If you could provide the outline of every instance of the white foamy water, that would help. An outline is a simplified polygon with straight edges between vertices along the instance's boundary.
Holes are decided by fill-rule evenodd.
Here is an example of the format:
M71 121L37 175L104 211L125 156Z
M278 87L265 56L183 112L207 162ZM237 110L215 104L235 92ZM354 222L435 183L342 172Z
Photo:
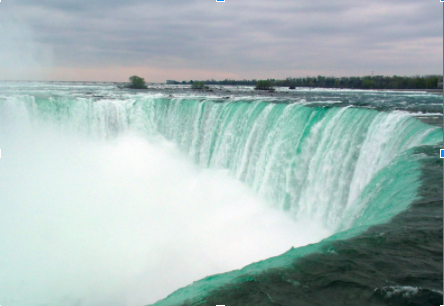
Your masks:
M293 256L276 256L291 248L315 242L334 233L350 229L363 231L369 225L385 222L406 208L416 196L420 166L411 152L417 146L436 143L442 140L442 129L425 125L404 112L385 112L351 107L341 108L307 107L302 103L268 103L253 98L245 101L233 97L223 102L209 98L167 98L163 95L117 93L103 88L93 93L73 86L46 84L49 88L13 86L0 96L0 227L0 304L12 305L146 305L166 296L177 289L215 273L225 274L208 278L176 292L158 305L175 305L227 283L247 270L251 273L291 264ZM267 261L250 265L242 272L225 273L263 259Z
M270 208L241 183L230 178L225 171L201 170L179 152L176 146L160 138L144 139L138 136L126 134L112 141L94 141L77 136L60 134L51 129L31 129L29 125L18 125L6 127L5 123L0 130L0 141L2 152L0 163L0 302L4 305L142 305L154 302L178 288L206 276L239 268L253 262L283 253L291 247L307 244L328 236L328 232L313 224L303 222L295 223L287 214Z

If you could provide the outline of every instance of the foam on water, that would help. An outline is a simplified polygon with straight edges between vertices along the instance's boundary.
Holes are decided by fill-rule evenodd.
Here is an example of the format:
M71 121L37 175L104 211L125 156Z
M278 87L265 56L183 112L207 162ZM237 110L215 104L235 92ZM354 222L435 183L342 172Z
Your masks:
M179 152L176 146L160 137L142 138L138 135L126 134L108 142L55 131L53 127L33 127L20 104L14 104L13 117L3 112L0 136L2 155L0 162L0 251L2 255L0 261L0 299L4 305L141 305L156 301L176 289L208 275L228 271L283 252L294 246L304 245L328 236L329 232L316 224L305 222L296 223L287 215L271 208L248 188L221 170L201 170ZM311 235L301 234L308 229Z
M53 303L57 305L138 305L153 302L178 288L208 275L237 269L254 261L266 259L243 270L209 277L177 292L157 305L173 305L202 294L243 274L290 264L294 258L315 250L317 245L292 250L276 257L291 248L315 242L334 233L329 239L350 237L377 223L385 222L406 208L415 198L419 180L419 164L413 153L415 147L442 141L442 129L424 124L402 111L383 112L353 107L310 106L305 103L271 103L269 98L236 98L224 100L212 97L194 97L171 98L160 95L110 93L100 99L76 92L51 94L50 87L45 94L7 95L0 99L0 141L2 152L0 167L1 233L5 233L0 251L5 255L0 263L0 268L7 277L0 281L0 286L8 288L0 297L16 305Z

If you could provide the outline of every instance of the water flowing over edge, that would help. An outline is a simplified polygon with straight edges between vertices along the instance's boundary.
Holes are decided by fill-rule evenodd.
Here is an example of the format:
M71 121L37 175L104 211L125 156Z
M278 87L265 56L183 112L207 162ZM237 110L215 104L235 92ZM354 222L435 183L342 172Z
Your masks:
M94 101L83 98L73 100L61 98L40 99L28 96L8 99L2 105L3 122L10 120L22 120L24 124L32 124L43 119L60 125L61 130L80 132L100 138L109 138L130 130L152 135L158 133L175 142L197 163L203 167L228 169L231 175L244 182L276 207L289 213L296 219L309 219L323 224L331 230L338 233L326 240L350 237L359 233L371 225L385 222L408 206L416 198L416 189L419 184L419 157L413 154L413 147L437 143L442 140L442 129L423 124L403 111L381 112L357 108L311 107L299 104L274 104L261 102L231 101L216 103L211 99L132 98L123 101L105 100ZM291 250L285 254L250 265L240 270L209 277L179 291L155 305L172 305L230 281L238 276L275 267L288 265L294 258L317 250L321 244L317 244Z

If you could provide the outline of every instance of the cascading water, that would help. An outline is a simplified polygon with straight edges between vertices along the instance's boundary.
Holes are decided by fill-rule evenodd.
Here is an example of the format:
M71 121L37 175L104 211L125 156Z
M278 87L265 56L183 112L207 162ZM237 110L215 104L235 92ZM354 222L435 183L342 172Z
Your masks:
M204 167L227 168L238 179L245 182L276 207L288 212L297 219L306 218L322 224L335 231L347 229L357 225L359 216L368 204L370 194L363 198L363 191L375 175L408 149L420 145L439 142L440 136L438 129L424 125L404 112L387 113L355 108L314 108L296 104L272 104L264 102L248 102L236 101L217 104L211 101L200 101L185 99L178 99L155 103L157 128L162 134L178 143L195 161Z
M372 225L386 222L405 209L416 199L420 173L420 155L415 154L415 148L442 142L442 129L421 122L405 111L383 111L347 106L312 105L304 101L297 103L270 103L267 99L249 98L228 99L197 97L170 98L160 95L121 95L117 98L91 98L84 94L76 96L58 94L49 96L29 95L9 95L0 99L0 140L6 143L7 135L13 127L18 130L16 137L28 129L48 129L63 137L76 134L99 142L106 141L111 142L128 133L135 133L141 137L156 139L161 135L174 143L202 168L227 171L231 177L243 182L277 211L282 211L296 223L318 225L330 233L338 233L329 240L354 236ZM186 299L198 297L212 288L226 284L247 273L255 273L274 267L282 267L290 264L294 258L317 250L319 244L291 250L282 255L253 264L241 270L210 277L178 291L155 305L175 305ZM305 232L296 232L295 236L304 236Z

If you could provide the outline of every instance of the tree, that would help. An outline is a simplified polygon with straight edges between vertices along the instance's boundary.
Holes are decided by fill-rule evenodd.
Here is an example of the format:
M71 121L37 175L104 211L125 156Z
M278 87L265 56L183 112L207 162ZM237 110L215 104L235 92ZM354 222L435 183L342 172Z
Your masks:
M330 76L321 76L311 77L293 78L289 77L281 80L277 79L257 80L235 80L227 79L219 81L214 80L214 79L203 81L204 84L235 85L245 85L252 86L256 85L256 89L263 90L271 90L275 87L282 87L287 86L291 88L300 87L314 87L337 88L366 89L432 89L441 86L442 75L414 76L385 76L379 75L371 76L343 77L339 78ZM195 80L196 85L192 88L199 89L203 89L208 88L199 81ZM192 80L186 83L194 84Z
M128 88L137 89L144 89L148 88L146 87L144 78L142 78L138 76L134 75L129 78L130 82L130 83L128 86Z
M273 82L270 80L258 80L256 84L256 88L254 89L261 90L269 90L273 89Z
M438 80L438 78L436 77L430 77L432 78L428 78L426 82L426 88L432 89L433 88L437 88Z
M192 89L204 89L205 85L205 83L200 81L196 81L192 83Z

